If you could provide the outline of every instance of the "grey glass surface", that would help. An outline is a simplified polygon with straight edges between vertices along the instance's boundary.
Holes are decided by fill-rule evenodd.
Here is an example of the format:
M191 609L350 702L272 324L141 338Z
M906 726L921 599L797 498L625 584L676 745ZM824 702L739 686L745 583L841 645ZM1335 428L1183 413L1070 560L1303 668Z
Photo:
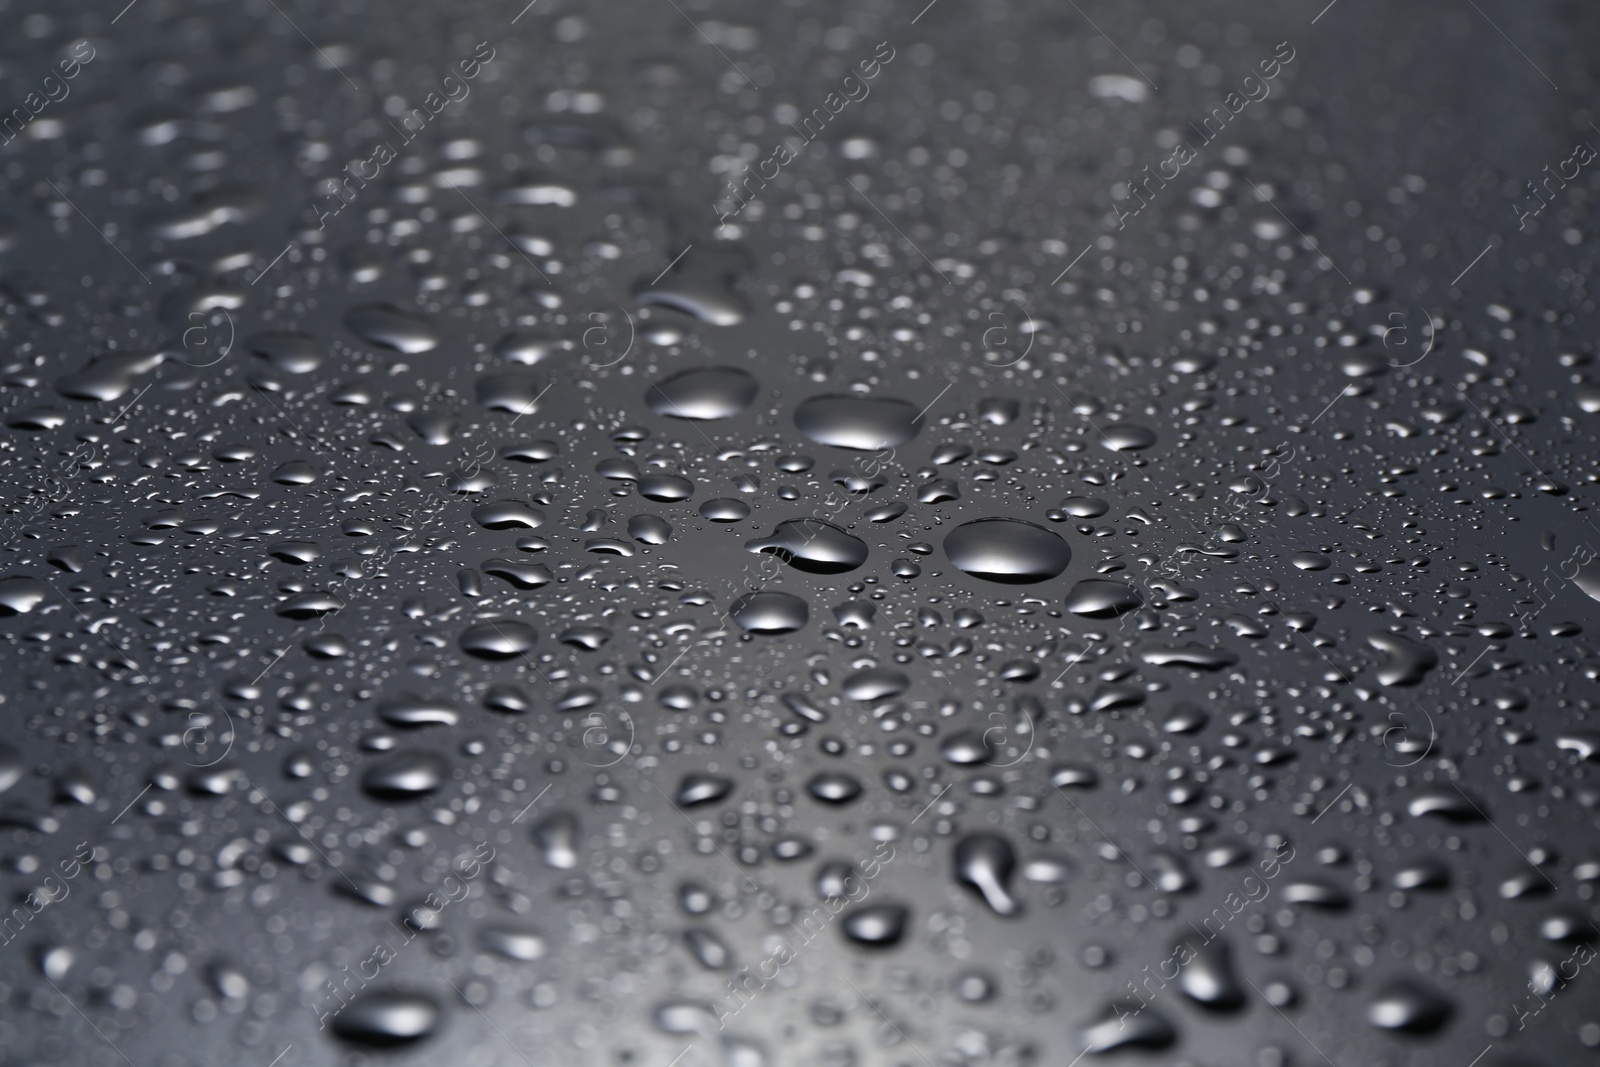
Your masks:
M1150 3L297 2L10 3L0 3L0 550L0 1064L580 1064L673 1067L1157 1064L1505 1067L1595 1060L1600 635L1600 372L1595 371L1596 11L1583 5L1475 0Z

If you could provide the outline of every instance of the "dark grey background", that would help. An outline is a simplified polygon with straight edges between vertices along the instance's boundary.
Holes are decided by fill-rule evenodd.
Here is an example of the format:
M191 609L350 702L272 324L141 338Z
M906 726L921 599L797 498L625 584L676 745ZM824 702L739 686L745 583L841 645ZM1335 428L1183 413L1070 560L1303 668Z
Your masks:
M0 1063L803 1064L1569 1064L1600 1048L1589 940L1596 936L1595 520L1591 161L1520 229L1532 182L1594 144L1593 11L1560 3L771 3L179 3L0 5L0 109L20 108L0 149L4 370L0 881L13 917L0 950ZM835 919L720 1029L713 1006L823 902L819 867L871 857L879 840L895 854L855 895L908 909L899 943L865 948ZM1294 856L1225 930L1231 963L1156 989L1127 1028L1085 1032L1281 846ZM1006 586L956 569L942 548L953 527L983 517L1031 521L1071 546L1062 574ZM802 400L841 393L897 399L925 412L915 439L879 456L816 443L794 424ZM352 1026L393 993L433 1020L418 1043L378 1050L382 1020L342 1039L318 1026L330 979L383 944L406 945L339 1017ZM815 575L743 549L782 520L825 516L869 545L864 566ZM731 419L679 420L649 402L651 383L696 366L742 367L760 394ZM1020 915L1001 917L955 875L955 847L979 833L1005 844ZM435 753L443 776L427 796L398 802L362 788L389 749ZM750 590L789 592L810 608L799 632L745 636L725 613ZM717 225L729 182L789 138L799 151L730 227ZM1285 42L1294 58L1207 146L1193 129ZM803 149L794 128L884 42L894 57ZM528 654L487 663L459 641L481 619L521 619L539 635ZM413 941L395 926L478 847L495 856ZM408 142L396 125L483 43L494 58ZM1097 578L1139 590L1141 610L1101 620L1067 611L1069 590ZM1132 216L1126 188L1184 139L1199 154ZM396 156L332 215L329 181L384 142ZM649 501L606 460L690 478L690 500ZM484 529L473 508L510 498L545 515L538 529ZM844 680L872 664L904 674L903 693L854 701ZM383 337L349 312L390 303L423 325ZM674 804L686 774L726 778L730 792L703 807ZM494 558L547 566L549 583L521 591L492 574ZM855 779L861 795L832 807L806 790L819 771ZM547 338L532 367L507 361L496 344L513 329ZM1158 661L1186 644L1231 653L1208 671ZM707 522L696 509L728 497L754 509L739 523ZM854 599L877 608L872 627L842 626L831 609ZM666 518L667 544L630 538L634 515ZM303 593L335 595L320 618L281 615ZM44 81L86 40L94 55L68 83ZM26 896L70 868L63 895L33 913ZM386 722L406 693L439 725ZM485 707L493 685L526 694L520 714ZM1093 769L1089 787L1052 787L1063 764ZM830 716L808 724L780 699L795 692ZM533 439L560 450L540 464L506 454ZM686 883L716 898L705 914L684 909ZM1084 496L1108 506L1093 518L1058 510ZM832 475L883 481L852 497ZM1239 1002L1204 1006L1207 980ZM1188 705L1206 724L1174 733Z

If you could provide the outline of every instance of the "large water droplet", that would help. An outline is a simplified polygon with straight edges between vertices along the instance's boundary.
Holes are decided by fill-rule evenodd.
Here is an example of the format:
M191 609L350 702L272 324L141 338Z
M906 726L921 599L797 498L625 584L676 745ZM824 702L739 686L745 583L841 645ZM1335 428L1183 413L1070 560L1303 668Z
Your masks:
M1158 440L1154 431L1141 426L1130 424L1111 424L1101 428L1100 442L1102 447L1116 451L1137 451L1150 447Z
M733 601L728 610L729 617L745 632L761 634L780 634L798 630L805 626L809 618L809 610L805 601L792 594L776 591L764 591L744 595Z
M255 335L244 342L245 348L254 355L263 360L274 370L289 374L306 374L316 370L324 361L323 346L310 334L298 332L273 332Z
M691 480L682 476L659 473L641 475L636 484L639 494L647 499L659 502L673 502L687 499L694 494L695 486Z
M1382 987L1367 1007L1367 1019L1374 1027L1411 1033L1431 1033L1441 1028L1453 1013L1453 1004L1440 994L1409 978L1395 979Z
M895 904L874 904L859 908L845 915L841 924L844 934L851 940L859 944L875 948L890 948L903 938L910 913L906 907Z
M706 421L730 418L744 410L758 395L759 385L755 378L744 370L734 367L703 367L681 371L653 384L645 394L646 404L658 414L677 419Z
M1011 894L1010 881L1016 866L1015 854L1007 839L992 833L975 833L963 838L954 849L955 876L962 882L978 890L990 908L1001 917L1015 917L1022 911L1021 903Z
M530 331L516 331L502 337L494 346L494 354L503 361L523 365L536 365L561 352L569 350L573 347L573 342Z
M683 933L685 945L701 965L712 970L725 969L731 961L731 953L726 944L713 931L700 927L692 927Z
M25 769L21 754L14 748L6 743L0 741L0 793L7 791L22 779Z
M408 751L393 754L372 765L363 775L362 786L365 791L378 799L393 800L412 799L426 795L439 787L448 772L448 766L442 756L432 752Z
M715 802L727 796L733 788L734 782L729 778L697 772L688 774L681 780L674 802L680 806L686 807Z
M1116 1002L1106 1007L1100 1021L1084 1028L1080 1035L1080 1043L1089 1053L1097 1055L1129 1048L1157 1050L1169 1047L1177 1040L1176 1030L1163 1016L1140 1000Z
M1065 541L1053 532L1029 522L1014 519L990 518L965 523L950 532L944 539L944 550L951 563L965 573L993 582L1009 584L1029 584L1050 580L1063 572L1071 560L1071 550Z
M811 573L830 574L846 572L862 565L868 558L868 545L839 527L820 519L808 518L779 522L771 536L746 542L747 551L771 553L797 569Z
M747 312L744 302L721 282L710 278L672 274L654 283L640 286L634 290L635 299L642 305L657 305L680 311L708 324L725 327L736 325L744 320Z
M542 958L548 949L545 940L537 931L525 927L497 925L480 929L477 942L484 950L513 961L530 962Z
M37 579L27 575L11 575L0 579L0 617L10 617L30 613L49 596L49 587Z
M430 351L439 344L439 336L433 324L426 317L382 303L357 305L346 313L344 324L350 331L370 343L380 347L408 354L415 354Z
M627 529L629 536L641 543L655 545L666 544L671 538L674 529L665 519L654 515L636 515L629 519Z
M1464 823L1485 821L1488 817L1480 801L1475 801L1457 787L1428 787L1418 791L1407 804L1407 813L1413 817L1431 815L1451 821Z
M816 799L825 803L838 805L846 803L860 795L864 787L856 778L840 773L832 772L819 774L810 779L806 787L809 794Z
M1086 579L1075 584L1066 597L1065 608L1075 614L1092 618L1106 618L1118 616L1141 606L1143 601L1139 593L1133 588L1123 583L1104 579Z
M459 637L459 644L463 651L478 658L489 660L509 659L524 654L533 647L538 637L533 627L516 619L500 618L486 621L469 626Z
M132 388L135 376L154 370L163 360L159 354L137 356L115 354L98 357L82 370L59 378L55 383L57 391L66 397L77 400L106 402L116 400Z
M500 530L517 528L536 529L545 522L545 513L521 501L513 500L503 500L474 507L471 513L473 520L485 529Z
M535 826L532 832L533 839L545 864L552 869L563 870L576 870L579 861L578 842L579 825L576 816L568 812L555 812Z
M379 703L377 710L380 718L394 726L415 727L430 725L454 725L460 720L460 713L454 706L445 701L423 698L411 693L397 693L386 698Z
M359 994L334 1015L332 1030L340 1038L351 1043L378 1048L391 1048L409 1044L426 1038L434 1032L440 1013L439 1005L431 998L421 994L395 991L379 991Z
M1379 632L1368 635L1368 642L1373 648L1387 653L1389 658L1377 671L1381 683L1387 686L1402 687L1418 685L1438 660L1437 654L1426 646L1389 632Z
M891 668L872 667L860 670L844 680L841 687L845 695L851 699L864 702L882 700L902 693L909 687L910 681L907 675Z
M876 451L901 445L915 437L923 425L919 410L908 402L891 398L873 398L842 395L825 395L803 401L795 410L794 419L797 428L810 439L820 444L861 451Z
M1190 642L1179 646L1158 646L1141 650L1140 657L1143 662L1158 666L1176 666L1208 671L1221 670L1238 662L1238 656L1225 649L1213 649Z
M290 597L277 607L276 612L279 616L298 620L317 618L337 611L344 607L344 600L336 595L323 590L296 594Z
M1216 1011L1234 1011L1245 1004L1245 993L1233 966L1231 946L1224 940L1216 940L1208 943L1186 944L1180 951L1181 955L1192 955L1183 967L1179 980L1181 990L1198 1004Z

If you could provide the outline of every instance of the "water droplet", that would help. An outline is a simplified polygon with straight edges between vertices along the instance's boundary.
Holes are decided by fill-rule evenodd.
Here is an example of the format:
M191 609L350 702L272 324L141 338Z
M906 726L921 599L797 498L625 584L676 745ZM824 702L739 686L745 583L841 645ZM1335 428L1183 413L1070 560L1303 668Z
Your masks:
M282 373L299 375L314 372L324 361L323 345L310 334L298 332L273 332L258 334L242 342L246 350L263 361L274 370Z
M701 773L689 773L681 781L673 802L680 806L687 807L719 801L728 795L733 788L735 782L724 777Z
M1487 817L1480 802L1476 802L1455 787L1431 787L1418 791L1407 804L1407 811L1413 817L1432 815L1454 822L1483 822Z
M483 376L475 382L474 391L477 404L485 410L507 412L519 418L538 413L541 409L538 401L547 392L547 386L539 378L524 372L508 372Z
M910 913L906 907L895 904L877 904L861 907L846 914L840 925L846 937L859 944L875 948L888 948L896 944L903 938Z
M1441 995L1412 979L1403 978L1394 980L1383 986L1367 1007L1367 1018L1373 1027L1420 1034L1434 1032L1441 1028L1453 1013L1453 1005Z
M1224 649L1212 649L1193 643L1180 646L1159 646L1141 650L1140 657L1143 662L1158 666L1176 666L1208 671L1221 670L1238 662L1237 655Z
M727 498L705 501L698 509L700 515L709 521L721 523L739 522L750 516L752 508L742 500Z
M990 741L988 731L970 729L954 733L945 738L940 747L940 754L946 761L959 766L967 766L989 762L994 758L995 751Z
M1245 1004L1245 992L1235 970L1231 945L1223 938L1209 942L1189 943L1180 948L1181 956L1190 957L1181 972L1179 979L1180 989L1195 1002L1214 1011L1235 1011Z
M1578 588L1592 599L1600 602L1600 559L1587 561L1577 566L1574 574L1571 579Z
M1080 1033L1080 1044L1092 1054L1098 1055L1125 1049L1157 1050L1167 1048L1176 1042L1177 1034L1172 1025L1154 1009L1148 1007L1141 1001L1114 1001L1101 1014L1101 1021L1086 1027Z
M386 800L402 800L418 798L432 792L440 786L448 772L448 766L443 758L436 753L421 751L407 751L390 755L371 766L363 775L362 786L365 791L376 798Z
M348 311L344 320L345 327L367 342L383 348L407 354L417 354L433 350L439 343L439 336L432 323L425 317L382 303L357 305Z
M533 627L516 619L501 618L484 621L468 627L461 635L458 642L463 651L478 658L489 660L500 660L514 658L531 650L538 637Z
M1091 497L1069 497L1062 501L1061 508L1068 515L1079 518L1096 518L1107 513L1110 507L1109 503L1102 499Z
M683 933L685 945L700 964L710 970L719 970L727 968L731 961L731 953L726 944L711 930L701 927L691 927Z
M294 460L285 463L276 468L271 475L271 479L278 484L295 486L311 484L319 478L319 472L308 463L302 460Z
M729 617L745 632L761 634L778 634L792 632L805 626L809 618L809 610L805 601L792 594L775 591L764 591L744 595L733 601L728 610Z
M1058 767L1052 771L1050 781L1054 788L1071 788L1092 789L1098 785L1099 777L1096 771L1088 765L1071 764Z
M14 748L4 742L0 742L0 793L7 791L20 780L25 772L25 767L20 753Z
M863 786L858 780L847 775L835 772L819 774L810 779L806 787L809 794L816 799L825 803L837 805L846 803L862 794Z
M629 519L627 529L629 536L644 544L658 545L667 543L672 538L673 528L665 519L652 515L637 515Z
M503 500L472 508L472 519L485 529L498 530L521 528L536 529L544 523L546 514L523 501Z
M784 520L776 525L771 536L746 542L746 550L773 554L786 563L802 571L821 574L843 573L861 566L868 559L868 545L839 527L820 519Z
M545 939L536 931L524 927L496 925L482 928L478 933L478 943L484 950L513 961L530 962L543 958L547 950Z
M1111 424L1100 428L1100 442L1103 448L1115 451L1139 451L1150 447L1157 441L1155 432L1147 428L1131 424Z
M1395 888L1403 890L1435 890L1446 888L1450 883L1450 871L1441 861L1425 858L1411 862L1394 873L1392 883Z
M337 611L344 607L344 600L336 595L325 591L294 594L277 607L276 612L281 617L299 620L317 618Z
M730 418L740 413L755 400L760 388L756 379L746 371L735 367L702 367L681 371L651 385L645 396L646 404L657 414L678 419L708 421Z
M423 698L411 693L398 693L387 697L378 704L377 711L380 718L393 725L407 727L417 727L431 725L455 725L460 719L460 712L448 702Z
M726 284L712 278L684 275L674 272L654 283L642 285L634 290L634 297L641 304L667 307L687 314L707 324L724 327L736 325L743 321L747 313L745 303L727 288Z
M1370 646L1389 655L1389 659L1377 670L1379 681L1386 686L1401 687L1418 685L1438 660L1437 654L1430 648L1395 634L1384 632L1369 634L1367 639Z
M1325 882L1313 879L1298 879L1285 885L1282 891L1282 898L1286 903L1306 905L1331 910L1340 910L1349 906L1350 898L1343 890Z
M530 331L515 331L500 338L493 347L495 356L505 362L523 365L537 365L562 352L569 351L574 347L573 342Z
M535 589L544 586L553 580L553 576L548 567L542 564L528 564L502 559L489 559L482 564L483 572L502 579L515 588L521 590Z
M515 462L533 464L546 462L560 454L559 444L552 441L540 439L521 442L503 447L497 450L496 454L498 458Z
M864 702L881 700L902 694L910 685L910 679L902 672L890 668L873 667L860 670L845 679L841 687L845 695L853 700Z
M568 812L556 812L545 818L533 828L532 837L544 863L550 868L560 870L575 870L579 862L578 843L579 825L576 816Z
M11 617L30 613L49 596L49 587L39 580L27 575L11 575L0 579L0 617Z
M890 398L873 398L842 395L825 395L803 401L795 410L794 419L796 427L810 439L820 444L861 451L876 451L901 445L915 437L922 427L921 412L909 402Z
M1065 602L1066 609L1075 614L1092 618L1104 618L1115 617L1142 606L1143 600L1137 591L1124 583L1101 579L1087 579L1077 582L1067 596Z
M951 563L963 572L988 581L1009 584L1030 584L1052 579L1064 571L1071 559L1071 550L1063 539L1051 531L1026 521L1000 518L990 518L971 521L958 526L945 537L944 550Z
M647 499L659 502L674 502L690 498L695 493L695 486L692 481L681 476L657 473L642 475L636 483L639 494Z
M1010 844L1001 836L991 833L976 833L964 837L956 846L954 852L955 873L958 880L978 890L990 908L998 915L1010 918L1020 914L1022 906L1011 893L1010 882L1016 866L1015 854Z
M358 994L333 1017L332 1030L337 1036L350 1043L378 1048L391 1048L409 1044L431 1036L437 1025L440 1013L439 1005L431 998L421 994L396 991L378 991Z
M82 370L59 378L55 384L57 391L69 399L88 401L109 402L117 399L133 388L134 377L154 370L163 361L160 354L139 356L131 355L107 355L98 357Z

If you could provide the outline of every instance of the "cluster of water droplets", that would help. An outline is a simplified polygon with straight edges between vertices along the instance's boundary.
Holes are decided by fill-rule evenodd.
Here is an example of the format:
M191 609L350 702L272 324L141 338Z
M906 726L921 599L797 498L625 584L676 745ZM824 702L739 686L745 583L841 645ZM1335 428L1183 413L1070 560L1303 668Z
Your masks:
M1585 529L1597 392L1581 342L1551 375L1489 344L1568 345L1562 319L1459 307L1437 366L1399 367L1355 321L1382 293L1333 294L1317 257L1241 191L1250 155L1221 156L1169 228L1188 237L1105 252L1160 292L1044 284L1062 265L1048 245L979 233L929 262L862 209L804 197L715 231L639 160L659 152L596 93L552 97L533 115L488 74L469 124L418 142L324 227L278 199L277 182L316 187L354 147L337 130L391 136L346 93L312 114L295 86L364 55L362 81L393 89L395 61L336 40L265 82L287 46L227 38L234 76L104 43L104 63L183 91L142 112L76 102L29 135L19 157L62 178L0 241L68 242L85 264L4 281L12 338L4 379L8 505L0 613L14 684L4 695L5 884L26 913L8 965L17 1029L46 1035L73 1022L38 979L132 1048L301 1048L432 1057L445 1040L634 1063L692 1044L704 1063L914 1061L903 1043L958 1064L1140 1054L1314 1062L1316 1046L1372 1058L1515 1041L1521 1017L1550 1001L1549 1029L1600 1046L1592 1003L1564 989L1595 936L1594 646L1577 618L1600 593ZM1027 356L985 361L986 317L1027 285ZM645 57L630 74L643 106L670 97L699 64ZM844 160L929 153L863 120L838 139ZM542 34L575 46L592 30L580 15L536 14ZM153 192L104 162L138 149L150 181ZM69 219L76 207L115 219L103 242ZM180 13L160 14L176 40L212 36ZM251 177L255 155L281 140L290 157ZM1238 276L1196 266L1237 245ZM1510 525L1541 532L1534 549L1499 542ZM1503 393L1485 407L1461 402L1467 387Z

